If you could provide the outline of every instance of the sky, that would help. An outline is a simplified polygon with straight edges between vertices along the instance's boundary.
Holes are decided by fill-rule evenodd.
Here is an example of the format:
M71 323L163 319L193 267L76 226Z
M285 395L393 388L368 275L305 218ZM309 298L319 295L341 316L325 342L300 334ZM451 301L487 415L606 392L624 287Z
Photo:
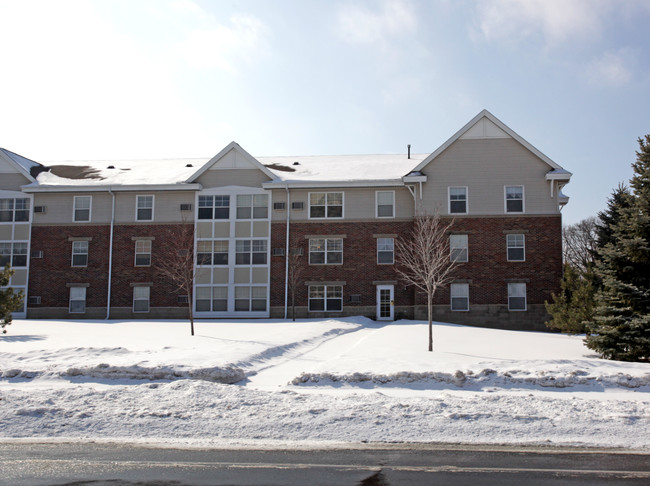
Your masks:
M650 133L650 28L650 0L393 0L389 1L257 0L0 0L0 146L36 161L211 157L233 140L254 156L373 154L403 153L411 143L413 153L431 153L484 108L553 160L574 174L564 193L572 198L562 213L568 225L601 211L615 186L630 179L640 136Z

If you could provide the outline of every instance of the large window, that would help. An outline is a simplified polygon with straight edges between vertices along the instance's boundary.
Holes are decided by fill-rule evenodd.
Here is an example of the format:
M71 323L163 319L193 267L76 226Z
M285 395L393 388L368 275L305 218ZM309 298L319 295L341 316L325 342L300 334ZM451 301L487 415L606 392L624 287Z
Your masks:
M228 265L228 258L229 244L227 240L217 240L213 241L209 240L199 240L197 243L197 264L202 265Z
M343 192L318 192L318 193L309 193L309 218L313 219L334 218L343 218Z
M88 241L72 241L72 267L83 267L87 266L88 262L88 251L89 245Z
M218 286L214 287L196 287L196 311L199 312L211 312L209 311L220 312L227 311L228 295L228 287L224 286Z
M465 214L468 212L467 207L467 187L449 187L449 214Z
M7 199L0 199L0 222L20 222L29 221L29 215L30 203L28 198L19 198L17 199L9 198Z
M377 264L394 264L394 238L377 238Z
M27 243L0 242L0 269L9 264L13 267L27 267Z
M135 240L135 266L151 266L151 252L152 244L151 240Z
M508 307L510 311L525 311L527 307L526 298L526 283L508 283Z
M268 218L268 194L257 194L255 195L237 195L237 219L264 219Z
M69 313L86 313L86 287L77 287L73 286L70 287L69 308Z
M236 265L262 265L267 263L267 240L236 240Z
M315 265L320 264L342 264L343 258L343 238L314 238L309 240L309 264Z
M524 186L505 186L505 209L506 213L524 213Z
M91 221L92 196L74 196L74 207L73 222L87 222Z
M198 219L229 219L230 201L230 197L226 195L207 196L201 195L199 196L198 211Z
M394 191L376 191L376 216L379 218L394 218L395 214L394 209L395 204L394 203L395 195Z
M309 312L317 311L334 312L342 310L343 294L341 285L311 285L309 288Z
M133 312L149 312L150 300L150 286L133 286Z
M237 286L235 289L235 311L266 311L267 298L266 300L267 292L267 288L262 286L255 286L251 287L245 286Z
M154 195L137 195L136 212L136 221L153 221L154 199Z
M451 308L452 311L469 311L469 284L465 283L450 284Z
M525 238L524 234L507 234L507 261L525 261Z
M450 235L450 257L451 261L464 262L468 262L468 235L464 234L460 234L456 235Z

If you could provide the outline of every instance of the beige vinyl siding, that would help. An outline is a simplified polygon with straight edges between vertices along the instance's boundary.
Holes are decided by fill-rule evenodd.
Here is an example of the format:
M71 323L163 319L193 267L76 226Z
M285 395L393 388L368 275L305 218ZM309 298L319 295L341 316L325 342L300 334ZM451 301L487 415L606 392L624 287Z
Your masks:
M269 177L261 171L257 169L211 169L200 175L196 181L202 185L204 189L215 187L238 186L261 188L261 183L270 181Z
M438 210L443 214L448 214L448 186L466 186L468 190L468 215L504 215L504 186L524 186L525 214L558 214L557 190L551 199L549 182L545 181L545 175L551 168L513 139L486 139L466 140L460 139L453 144L422 170L429 180L424 185L423 207L429 212Z
M110 224L112 207L112 197L106 192L87 192L85 193L38 193L34 195L34 206L46 206L46 213L34 213L33 218L33 224L79 224ZM73 206L74 196L91 196L91 219L89 223L73 222Z
M194 221L195 207L195 193L192 191L160 191L156 192L146 191L122 192L116 193L116 223L136 223L136 203L138 195L154 195L153 223L190 222ZM189 204L193 207L191 211L180 211L180 204ZM153 221L142 221L143 224L151 224Z
M335 222L339 221L376 220L376 191L395 191L395 219L405 219L412 218L414 209L413 197L406 187L370 187L368 188L329 188L307 189L290 189L290 203L303 202L305 208L301 210L291 210L291 204L286 205L291 212L291 221L304 221L309 219L309 193L320 192L342 192L344 196L343 218L333 218L319 221ZM282 221L287 219L287 210L270 210L272 221ZM272 196L273 202L287 202L286 190L275 189Z
M32 182L21 174L15 173L0 172L0 190L20 191L20 186L31 183Z

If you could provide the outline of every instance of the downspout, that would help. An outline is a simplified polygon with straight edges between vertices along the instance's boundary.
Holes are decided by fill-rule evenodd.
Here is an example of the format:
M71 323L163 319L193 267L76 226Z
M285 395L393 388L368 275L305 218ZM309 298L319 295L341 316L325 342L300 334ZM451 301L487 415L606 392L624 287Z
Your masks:
M290 250L289 245L290 237L289 239L290 221L290 212L291 208L290 195L288 187L288 183L285 183L285 188L287 199L287 209L286 232L285 255L285 293L284 316L285 321L288 317L288 292L289 266Z
M114 226L115 216L115 195L109 186L108 192L112 197L112 207L111 218L110 233L109 252L108 275L107 307L106 320L108 320L110 316L111 302L112 278L112 269L113 247Z

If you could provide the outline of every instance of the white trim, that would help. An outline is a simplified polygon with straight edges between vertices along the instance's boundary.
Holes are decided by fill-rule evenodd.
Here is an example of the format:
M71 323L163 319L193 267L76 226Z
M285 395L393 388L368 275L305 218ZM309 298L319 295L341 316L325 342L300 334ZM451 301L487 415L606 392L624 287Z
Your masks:
M525 199L525 186L522 184L510 184L508 185L504 185L503 202L504 200L504 214L525 214L526 210ZM507 211L507 188L511 188L513 187L520 187L522 191L522 211Z
M151 304L150 299L151 301L151 295L150 286L146 285L133 285L133 292L132 313L150 313ZM146 299L136 299L136 289L147 288L147 300L146 298L147 305L147 310L136 310L135 307L136 301L143 301Z
M72 222L77 223L88 223L92 221L92 196L85 195L83 196L78 196L74 195L73 198L73 205ZM88 210L89 214L88 220L76 220L77 200L81 198L88 198L90 202ZM86 208L81 208L84 209Z
M450 283L450 310L453 312L470 312L469 287L469 283ZM467 307L462 309L453 309L453 298L467 298ZM455 288L458 289L463 287L467 291L462 293L467 295L461 295L453 296L453 289Z
M451 234L449 237L449 241L450 261L455 261L462 263L469 261L469 241L468 234ZM464 237L464 246L452 246L452 239L454 236L459 237ZM463 259L458 258L455 260L453 258L453 250L460 250L460 251L464 250L465 256L467 258Z
M375 191L375 217L378 219L395 219L396 213L395 190L387 191L381 191L377 190L379 191ZM379 193L387 193L392 194L392 216L379 216L378 211L379 213L379 204L378 197Z
M135 215L135 221L137 222L141 221L150 222L154 221L155 196L154 194L136 194ZM139 197L151 197L151 219L138 219L139 201ZM148 209L147 207L143 209Z
M468 186L448 186L448 196L447 200L448 204L448 215L457 214L469 214L469 195ZM451 213L451 188L456 189L465 189L465 212L457 212Z
M394 285L376 285L376 320L381 321L390 321L394 320ZM383 317L381 315L381 290L390 290L390 311L389 316Z
M308 192L308 203L307 207L309 220L328 220L339 221L345 219L345 191L315 191L313 192ZM325 217L311 217L311 210L312 206L311 201L311 194L325 194ZM328 199L328 194L341 194L341 217L327 217Z
M337 190L344 188L369 187L404 187L405 185L401 179L387 179L383 180L374 180L338 181L334 180L312 181L288 181L266 182L262 183L262 187L266 189L281 189L285 188L285 184L290 188L313 189L333 189L328 192L337 192Z
M140 192L161 191L197 191L202 189L201 184L179 183L173 184L159 184L149 185L141 184L126 186L128 185L93 185L81 184L76 186L72 185L53 185L33 186L31 185L21 186L22 191L26 193L47 193L52 192L56 193L61 192L67 193L104 192L132 192L136 191Z
M325 237L318 237L314 238L308 238L308 265L318 266L337 265L343 265L344 255L344 238L338 237L331 237L333 238ZM327 263L327 257L329 252L328 249L328 240L340 240L341 244L341 262L337 263ZM311 240L324 240L324 248L323 252L324 256L324 263L312 263L311 258ZM333 251L330 253L340 253L337 251ZM320 253L322 252L314 252L316 253Z
M376 256L378 265L394 265L395 261L395 251L394 238L392 237L377 237L376 240L376 250L377 254ZM392 260L390 263L386 262L380 262L379 259L379 241L382 240L391 240L392 244ZM382 250L382 252L386 253L389 251L387 250Z
M527 311L527 287L526 283L520 282L510 282L507 284L508 292L508 310L511 312L522 312ZM510 290L510 286L513 285L523 285L524 291L524 308L522 309L512 309L510 306L510 297L511 299Z
M510 233L506 235L506 244L507 262L526 262L526 249L525 234L521 233ZM522 248L523 250L523 259L510 259L509 249L511 248L515 249ZM509 238L512 236L521 236L523 240L523 246L509 246Z

